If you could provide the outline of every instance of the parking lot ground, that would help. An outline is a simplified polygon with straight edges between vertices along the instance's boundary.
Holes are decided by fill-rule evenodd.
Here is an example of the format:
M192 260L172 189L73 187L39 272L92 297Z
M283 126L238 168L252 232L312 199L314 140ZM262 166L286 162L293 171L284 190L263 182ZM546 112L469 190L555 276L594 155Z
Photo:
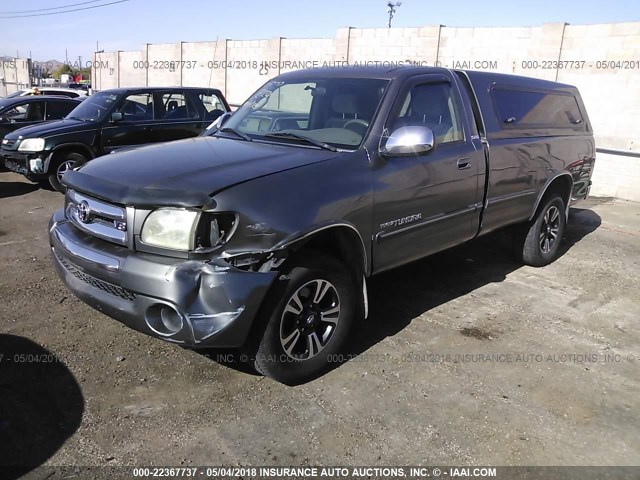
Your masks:
M638 465L640 451L640 204L593 197L572 209L560 259L546 268L529 268L511 261L508 234L492 235L374 278L369 283L371 317L357 328L349 353L355 356L313 382L295 387L284 386L224 362L224 352L195 353L139 334L106 317L74 298L57 278L50 263L46 226L51 213L63 203L62 195L34 187L15 174L0 174L0 356L0 460L7 462L59 465L475 465Z

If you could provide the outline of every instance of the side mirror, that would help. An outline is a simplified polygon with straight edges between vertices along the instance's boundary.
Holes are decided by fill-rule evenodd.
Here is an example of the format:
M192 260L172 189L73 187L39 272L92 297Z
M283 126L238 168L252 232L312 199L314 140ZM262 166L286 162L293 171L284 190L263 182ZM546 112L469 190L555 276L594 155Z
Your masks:
M228 120L231 116L232 115L230 112L226 112L221 115L213 122L212 126L218 129L222 127Z
M386 140L383 138L380 148L380 153L385 156L394 156L415 155L423 154L433 149L435 143L433 131L430 128L422 126L405 126L395 130Z
M113 112L111 115L111 122L114 123L118 122L123 120L123 114L120 112Z
M231 116L231 112L226 112L217 117L212 123L208 125L203 133L206 135L211 134L220 129L228 120Z

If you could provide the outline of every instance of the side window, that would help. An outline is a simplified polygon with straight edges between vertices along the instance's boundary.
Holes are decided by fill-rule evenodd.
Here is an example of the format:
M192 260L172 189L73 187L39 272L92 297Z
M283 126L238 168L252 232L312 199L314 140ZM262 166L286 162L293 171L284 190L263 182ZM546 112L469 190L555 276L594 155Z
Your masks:
M131 94L126 97L123 102L117 110L119 112L123 114L123 121L136 121L153 120L153 99L151 94L146 93L138 94Z
M27 110L27 105L19 105L5 111L1 116L6 118L15 122L25 121Z
M214 94L200 93L197 98L202 105L200 108L204 107L204 113L206 121L214 121L227 110L220 98Z
M564 128L582 124L583 120L575 97L569 94L549 93L502 88L497 88L492 91L497 110L498 118L503 127L523 125L522 126L532 125L549 126Z
M60 119L64 117L72 111L77 105L77 104L70 102L62 102L53 100L47 102L46 115L45 120L51 120Z
M183 93L174 92L162 94L161 98L164 114L162 118L174 120L189 119L195 119L199 117L198 112Z
M201 93L198 97L203 104L207 112L210 113L215 110L220 110L225 111L225 107L223 103L220 98L213 94L209 94Z
M26 121L32 122L33 121L43 121L45 113L45 102L35 102L28 105L26 116Z
M390 124L392 130L406 126L427 126L433 131L437 143L441 144L464 140L464 132L457 109L455 101L451 94L451 88L449 84L441 83L415 85L407 95L397 116Z

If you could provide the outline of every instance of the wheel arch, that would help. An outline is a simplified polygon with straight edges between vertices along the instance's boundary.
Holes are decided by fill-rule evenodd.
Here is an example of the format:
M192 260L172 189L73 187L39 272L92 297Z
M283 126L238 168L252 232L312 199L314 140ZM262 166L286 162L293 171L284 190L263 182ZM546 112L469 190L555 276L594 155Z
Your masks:
M358 310L357 315L361 318L366 318L368 313L368 297L366 287L366 277L370 263L367 254L365 242L357 229L349 223L330 223L287 238L272 247L268 252L282 252L284 260L276 269L281 272L294 264L302 256L316 252L328 254L346 263L354 284ZM262 336L266 327L264 316L260 316L253 324L243 347L251 356L257 348L257 343ZM273 292L277 288L278 282L287 278L277 277L271 285L260 306L260 312L268 305ZM357 256L353 252L358 252Z
M317 251L329 254L345 264L351 274L361 306L360 316L366 318L368 314L368 298L366 286L366 278L369 274L370 265L365 243L358 230L352 225L348 223L333 223L316 228L285 242L279 249L286 249L290 254L288 259L294 262L295 257L310 251Z
M528 220L531 221L534 217L540 206L545 198L554 193L559 193L564 201L567 217L573 188L573 178L569 172L563 171L549 178L539 193Z
M62 153L67 152L78 153L86 156L88 160L95 158L95 154L90 147L83 143L76 142L74 143L66 143L58 145L54 147L50 155L46 158L45 172L48 172L50 166L52 162L57 161L58 156Z
M355 263L362 274L368 274L369 263L364 240L357 229L352 225L348 223L331 223L314 229L297 236L291 239L285 240L273 249L286 249L294 252L305 248L309 248L331 254L346 263ZM358 252L358 255L354 257L353 252Z

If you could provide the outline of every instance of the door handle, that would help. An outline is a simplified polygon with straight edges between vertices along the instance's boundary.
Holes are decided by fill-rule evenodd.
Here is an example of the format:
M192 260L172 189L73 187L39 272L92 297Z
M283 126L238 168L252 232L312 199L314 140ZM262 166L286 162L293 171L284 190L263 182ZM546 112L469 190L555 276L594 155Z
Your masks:
M460 158L457 162L457 168L460 170L466 169L470 168L471 164L470 159L467 157L462 157L464 158Z

